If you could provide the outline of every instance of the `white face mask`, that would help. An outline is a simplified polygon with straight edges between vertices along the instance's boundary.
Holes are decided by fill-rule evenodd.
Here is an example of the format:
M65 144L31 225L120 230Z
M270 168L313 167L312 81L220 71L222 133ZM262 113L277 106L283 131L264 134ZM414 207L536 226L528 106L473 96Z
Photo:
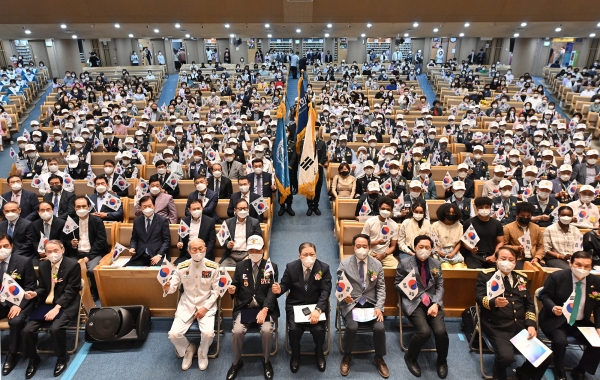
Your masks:
M190 212L194 219L195 219L199 218L202 214L202 210L194 210Z
M582 195L584 196L580 196L581 201L585 203L589 203L593 201L594 200L594 196L588 196Z
M367 257L369 250L366 248L359 248L354 250L355 254L358 259L363 260Z
M389 218L391 215L391 211L387 210L380 210L379 212L380 216L384 218L385 219Z
M316 257L310 256L306 256L308 257L302 257L301 260L302 263L305 268L312 268L312 267L316 260Z
M516 157L510 157L509 159L511 163L517 163L519 159Z
M366 175L371 176L373 174L374 170L372 169L366 169L364 170Z
M234 158L233 156L227 156L226 158L225 156L225 160L228 162L233 162Z
M8 221L13 222L15 220L19 217L19 214L14 212L10 212L10 213L5 214L5 216Z
M561 181L565 182L570 180L570 175L560 175L560 177Z
M249 186L247 185L241 185L243 186L239 186L240 192L243 193L247 193L249 190Z
M509 198L511 194L511 191L509 190L503 190L501 193L502 197L507 198Z
M391 175L396 176L399 172L399 170L397 169L390 169L390 174L393 174Z
M5 260L10 256L11 252L11 250L7 248L0 248L0 260L4 261Z
M89 211L88 209L80 209L76 211L77 216L81 218L84 218L87 214L88 216Z
M50 262L54 264L60 261L62 257L62 253L50 253L52 254L48 254L47 257Z
M190 255L193 261L198 262L199 262L205 257L205 253L200 252L202 253L197 253L195 254L191 253Z
M261 167L256 167L258 168L254 168L254 173L257 175L261 175L263 171L263 168Z
M198 183L200 184L196 185L196 189L200 192L204 192L206 190L207 186L207 185L203 183Z
M572 219L572 217L568 216L560 216L559 219L562 224L569 225L571 223Z
M579 268L571 267L571 270L573 274L577 279L582 280L589 275L590 271L590 270L581 269Z
M467 176L467 172L461 171L459 172L458 173L458 177L462 179L466 178Z
M479 209L478 212L479 215L485 217L489 216L491 212L491 210L489 209Z
M221 177L222 173L221 171L213 171L213 176L218 179Z
M143 208L143 213L146 217L151 218L154 213L154 208L148 207L144 209Z
M241 210L237 212L237 216L240 218L244 219L248 216L249 212L250 211L245 210Z
M414 198L418 198L421 194L422 193L418 192L411 191L410 194L411 197Z
M590 165L595 165L597 163L597 159L593 158L588 158L590 159L586 159L586 162Z
M152 195L156 195L160 193L161 191L159 187L152 187L150 188L150 192Z
M260 262L262 260L263 256L263 254L259 253L257 254L250 254L248 255L250 260L254 263Z
M480 154L474 154L474 158L477 160L480 160L482 157L482 155Z
M416 250L416 255L419 260L424 261L430 257L431 253L431 251L426 249L418 249L420 250Z
M498 261L497 264L499 270L505 275L510 273L515 267L515 263L507 260L503 261Z
M413 218L417 221L421 221L424 217L424 214L413 214Z
M548 199L549 195L549 193L548 192L540 191L538 193L538 197L543 200L544 200Z
M465 193L465 191L461 190L459 191L455 191L455 193L454 193L456 198L461 199L462 199Z
M162 175L166 174L166 170L167 172L166 168L159 168L161 169L157 169L157 173L160 175Z
M101 194L105 193L107 189L107 187L103 185L100 185L96 187L96 191Z
M22 186L22 183L18 182L19 183L15 183L11 184L11 188L13 191L17 191L21 190Z
M164 157L165 162L170 163L173 161L173 157Z
M494 175L493 180L497 182L499 182L504 178L499 176L498 176Z
M426 173L420 173L420 177L425 180L425 179L429 178L429 175Z

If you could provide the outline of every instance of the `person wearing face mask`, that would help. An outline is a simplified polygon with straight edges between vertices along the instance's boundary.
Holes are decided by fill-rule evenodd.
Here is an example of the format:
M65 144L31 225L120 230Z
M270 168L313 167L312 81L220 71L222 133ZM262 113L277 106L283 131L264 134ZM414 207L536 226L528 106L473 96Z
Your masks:
M350 165L344 162L338 166L338 174L333 179L330 190L330 194L332 195L333 199L342 198L354 198L356 190L356 178L350 174Z
M26 371L26 378L30 379L35 375L41 361L36 348L40 327L50 325L49 329L52 337L54 353L57 358L56 365L54 369L54 378L59 376L66 370L69 357L67 350L67 335L66 328L79 317L80 306L81 270L79 263L75 259L64 256L65 250L63 243L59 240L51 240L46 243L44 248L48 259L40 262L38 272L38 284L34 291L26 291L24 295L26 300L37 299L37 305L32 314L40 313L44 315L44 320L30 319L23 331L23 337L24 343L23 347L24 357L29 359Z
M8 201L3 204L2 209L4 220L0 222L0 232L5 234L11 237L13 242L13 253L31 259L37 257L37 253L34 248L34 241L40 241L34 235L31 225L31 221L21 217L22 210L16 202L12 201Z
M428 163L424 163L420 165L419 176L419 180L422 184L424 190L423 195L424 200L432 199L437 199L437 193L436 186L434 180L430 178L431 172L431 165Z
M227 212L228 216L231 217L235 216L235 210L238 200L243 199L249 204L260 198L257 194L251 191L249 183L248 177L244 176L240 176L238 180L238 184L240 191L232 194L229 201ZM249 216L253 218L257 219L262 222L263 216L258 214L255 208L251 206L249 210Z
M273 173L272 173L264 169L264 160L260 158L256 157L252 162L252 173L248 174L247 176L249 180L251 190L260 196L267 198L272 196L272 192L276 190L276 187Z
M419 175L420 170L420 166L426 162L426 158L423 155L423 148L419 147L412 147L412 155L411 160L405 160L402 172L402 176L408 180L416 179Z
M466 268L463 257L459 251L461 247L461 239L463 235L463 231L461 221L463 214L457 204L453 203L445 203L437 209L436 213L438 220L431 225L431 236L436 235L440 245L432 251L435 259L440 261L443 269L459 268Z
M357 205L355 211L355 219L358 221L363 221L367 219L371 216L375 216L379 215L379 211L378 207L379 201L381 197L380 192L380 185L378 181L371 181L367 186L366 191L362 194L358 200ZM362 208L364 204L368 204L370 212L366 213L363 213Z
M114 196L119 196L108 188L108 178L104 175L100 175L95 177L93 181L95 185L95 192L88 196L91 203L91 209L90 211L91 215L99 218L104 222L113 222L117 221L122 222L124 213L122 203L116 211L104 203L108 200L109 193Z
M574 214L573 225L580 228L597 228L599 224L600 214L597 206L593 203L596 198L594 186L588 185L582 185L578 191L579 199L571 202L566 205L569 206L573 209Z
M216 240L215 233L215 220L203 214L202 209L202 205L199 200L194 200L190 205L189 211L191 215L183 218L180 220L190 228L189 233L177 243L177 248L180 249L180 254L174 264L177 265L182 262L191 258L188 249L189 241L198 238L204 240L206 247L206 258L213 260L214 256L213 248Z
M86 144L84 138L80 136L79 136L74 139L75 144L74 145L74 149L71 150L69 154L72 155L77 156L80 161L83 161L89 165L91 162L91 153L90 151L86 149Z
M154 202L154 213L162 216L168 219L171 224L176 224L178 220L176 207L172 196L164 191L160 182L157 178L154 178L149 181L149 196L151 196ZM143 209L139 203L135 209L135 215L140 217L143 213Z
M454 181L452 185L451 190L452 195L446 198L446 202L456 204L461 212L461 223L465 222L465 221L474 216L475 216L474 207L472 207L472 198L468 198L466 195L466 187L463 181Z
M115 138L113 130L109 127L104 128L104 133L103 146L105 152L117 152L122 150L122 142L120 138Z
M218 201L218 194L212 190L208 188L208 181L205 175L199 175L195 177L194 182L196 189L195 191L189 194L186 206L186 216L190 216L189 209L192 200L200 200L203 205L203 214L208 216L212 218L217 222L219 222L219 218L216 212L216 209Z
M578 165L586 163L586 156L585 152L586 146L586 142L582 140L583 136L580 137L580 139L576 139L580 136L574 136L573 138L575 141L570 146L575 150L570 156L571 160L571 165L574 167Z
M230 179L222 175L222 165L219 163L214 163L212 166L212 176L208 180L208 188L213 190L217 194L219 199L230 199L233 191L232 183Z
M65 246L70 241L69 237L62 232L65 224L65 220L53 216L52 212L53 210L52 204L48 202L42 201L39 206L38 212L39 218L30 225L34 236L40 236L40 234L44 234L44 236L50 240L61 240ZM35 255L31 260L34 266L38 266L40 259L46 257L45 253L43 251L38 254L40 255Z
M226 250L221 259L220 265L224 267L230 267L234 266L239 262L246 259L248 255L247 240L253 235L262 236L262 231L258 220L249 216L249 209L251 207L244 198L237 200L235 208L235 216L224 221L229 229L230 235L226 242Z
M373 162L370 160L366 160L363 165L364 175L357 177L356 186L356 193L355 198L360 198L363 194L367 192L367 187L369 183L374 181L379 182L381 178L375 175L375 168Z
M92 296L95 300L99 299L93 270L99 263L102 258L109 250L106 231L104 224L101 218L90 214L90 209L92 204L86 196L80 196L75 201L76 216L71 218L79 228L75 229L69 238L68 242L65 246L68 256L78 260L82 259L85 263L87 268L87 275Z
M384 267L389 268L397 267L398 262L394 255L399 239L399 228L397 223L391 219L393 215L394 202L389 196L384 196L379 199L378 204L379 215L371 217L366 220L361 233L369 236L371 241L369 255L381 262Z
M458 164L457 176L452 178L453 182L459 181L463 182L465 188L465 192L464 197L472 199L474 196L474 181L468 177L469 170L469 166L465 163ZM453 192L451 187L445 190L445 197L446 199L452 196Z
M338 277L343 273L352 287L352 293L339 302L340 314L344 318L346 327L342 344L343 357L340 366L340 373L344 376L349 375L352 352L356 335L359 325L352 317L352 309L361 308L373 309L374 320L360 324L364 327L369 327L373 332L373 341L375 348L375 354L374 361L380 375L384 378L389 378L389 370L383 358L386 353L386 338L383 315L386 290L383 267L379 260L369 255L371 248L371 241L369 235L360 233L354 236L352 241L355 254L345 258L340 263L337 271Z
M18 204L21 210L21 213L24 218L31 221L37 219L36 215L39 204L39 200L35 193L22 189L23 185L21 177L17 175L10 175L6 180L11 190L2 194L2 198L6 201L12 201ZM0 212L2 216L4 215Z
M492 199L500 195L499 184L503 180L507 170L504 166L500 165L494 166L494 177L484 183L482 191L482 196Z
M506 370L514 363L514 346L510 341L516 334L525 329L528 331L528 340L537 336L537 327L535 306L529 288L529 282L526 275L518 271L514 271L517 259L517 252L510 248L502 247L495 252L496 267L479 272L476 284L476 301L480 308L482 330L492 341L494 356L493 379L507 380ZM547 359L536 368L529 361L525 361L521 366L516 369L515 378L523 379L541 380L551 360ZM487 283L497 274L496 270L501 273L506 291L500 296L489 298Z
M516 264L516 268L522 270L525 261L535 263L543 260L545 255L541 229L537 224L532 222L532 216L535 210L535 206L527 202L522 202L517 204L516 209L516 220L504 226L504 246L515 250L518 254ZM530 238L529 240L530 244L526 245L522 244L519 240L524 234L529 234Z
M396 290L402 295L403 291L401 283L412 270L416 273L417 281L417 293L412 300L407 297L401 297L401 304L402 312L417 329L411 339L404 357L408 370L416 377L421 377L421 370L417 360L422 347L430 338L433 333L437 355L437 375L442 379L446 378L448 373L447 356L449 348L449 338L445 327L443 301L444 292L442 272L440 262L431 256L434 243L428 235L419 235L414 238L414 245L416 252L415 257L407 257L402 259L396 270L395 285Z
M527 200L523 196L523 192L529 187L532 191L530 195L531 196L535 194L537 190L538 182L538 167L534 165L530 165L522 169L523 174L524 174L522 178L516 180L512 188L512 194L521 200Z
M553 180L551 182L553 186L551 197L552 199L556 199L559 203L567 203L578 199L578 194L576 193L571 196L568 191L569 186L572 182L571 177L572 173L572 169L571 165L564 164L559 167L559 175Z
M26 156L27 172L23 174L21 169L17 169L14 173L18 175L22 175L23 179L32 179L36 175L40 175L44 172L47 165L47 161L39 156L36 146L33 144L26 144L24 151Z
M553 214L555 214L560 205L557 199L551 195L553 187L552 182L545 180L539 182L537 194L530 197L525 200L526 202L530 203L534 206L534 210L532 214L532 221L541 227L547 227L556 222L558 218Z
M234 299L234 306L232 314L233 324L232 338L233 352L233 362L227 374L227 379L231 380L236 378L239 371L243 365L241 358L244 339L247 330L251 323L259 324L262 346L264 378L268 380L272 379L274 374L270 359L275 321L280 314L276 296L272 290L272 285L278 281L278 269L276 264L272 263L272 272L264 271L267 260L263 258L264 252L264 243L261 236L254 235L249 237L246 243L248 251L249 260L243 260L236 265L235 272L228 290Z
M591 149L586 152L586 158L585 162L574 166L573 172L571 176L571 180L576 180L579 184L583 184L587 185L600 180L600 165L597 163L599 155L597 149Z
M520 200L512 193L513 186L511 182L507 180L501 180L498 187L499 188L500 196L494 197L492 200L492 216L501 222L503 226L515 221L516 217L516 206ZM504 216L500 215L500 210L504 209Z
M205 242L198 238L190 240L189 245L190 259L178 264L177 268L173 273L171 280L162 287L165 294L170 294L181 291L173 324L168 334L169 340L173 343L178 357L183 357L182 364L182 370L188 370L191 366L194 355L197 350L199 370L205 371L208 365L208 353L214 337L214 326L217 309L217 301L219 297L218 284L220 277L219 264L205 258L206 251ZM195 319L198 324L201 335L200 347L196 350L196 346L184 336Z
M399 228L398 235L397 235L399 251L407 255L414 255L415 251L412 244L416 236L429 233L431 227L429 218L426 215L426 208L420 203L414 203L407 211L405 218Z
M8 354L2 369L2 375L7 376L14 368L18 362L18 352L21 345L22 331L26 324L27 319L34 309L35 303L25 298L18 304L14 304L8 301L0 303L0 318L7 318L10 329L8 347ZM13 241L11 237L0 233L0 274L14 275L11 276L25 292L35 290L37 283L36 276L32 261L25 257L11 254L13 247Z
M169 219L161 215L155 214L155 209L154 198L150 195L145 195L139 200L138 205L143 214L136 217L133 222L133 228L129 251L132 257L124 266L150 266L159 265L165 258L169 259L169 250L171 239L169 228Z
M48 178L49 190L43 197L43 200L52 204L53 206L53 215L65 220L70 215L75 215L74 202L76 197L74 193L66 191L63 191L63 177L53 174Z
M229 148L224 148L224 161L222 164L222 175L232 180L237 180L240 176L244 175L244 169L242 163L235 160L235 153L233 149Z
M504 243L503 234L504 234L501 222L492 217L492 199L483 196L475 199L474 201L476 217L475 216L463 223L463 233L472 225L480 239L473 249L463 241L460 253L461 252L469 269L488 268L495 267L495 258L494 254Z
M567 347L567 337L573 337L585 347L577 366L571 371L571 377L576 380L585 379L585 373L595 374L600 360L600 348L587 344L588 340L584 337L578 327L595 327L596 332L600 335L600 300L593 295L600 286L600 279L594 275L589 275L593 265L592 256L588 251L578 251L573 253L570 259L570 270L557 271L550 274L546 280L540 297L543 307L540 313L540 327L544 333L551 341L554 360L554 370L558 379L567 379L564 364L564 359ZM572 302L573 306L570 315L564 313L563 305L567 302ZM575 296L573 300L569 300L571 296Z

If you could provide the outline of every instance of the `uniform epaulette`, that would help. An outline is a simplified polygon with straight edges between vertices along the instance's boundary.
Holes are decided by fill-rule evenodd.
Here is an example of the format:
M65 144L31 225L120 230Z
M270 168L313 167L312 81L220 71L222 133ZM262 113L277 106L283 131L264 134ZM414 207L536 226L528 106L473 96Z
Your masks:
M185 261L178 264L177 268L180 269L184 269L190 266L191 262L191 259L189 259Z
M492 272L497 270L494 268L487 268L489 269L484 269L481 271L485 274L491 273Z
M216 262L209 260L205 260L205 266L209 268L213 268L216 269L218 268L218 264Z
M527 274L522 272L519 270L513 270L513 272L525 278L526 281L527 279Z

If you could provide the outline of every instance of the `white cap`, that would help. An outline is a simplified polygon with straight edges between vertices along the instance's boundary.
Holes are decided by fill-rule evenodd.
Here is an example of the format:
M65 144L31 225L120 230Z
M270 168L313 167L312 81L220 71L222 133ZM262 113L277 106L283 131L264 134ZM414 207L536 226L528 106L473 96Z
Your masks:
M368 160L363 163L363 168L370 167L374 168L374 163L370 160Z
M431 170L431 165L428 163L424 163L420 165L420 171L427 170Z
M132 153L129 151L123 151L122 154L122 158L132 158Z
M360 120L360 117L358 115L354 115L353 118L353 120Z
M511 186L512 188L512 184L511 181L507 180L501 180L499 184L499 188L503 188L507 186Z
M371 123L371 127L378 127L379 125L380 124L376 121L374 121Z
M418 138L417 140L416 138L414 145L420 144L424 144L424 140L422 138Z
M166 153L167 154L173 155L173 153L172 149L167 148L163 150L163 157Z
M539 145L542 146L546 147L550 147L550 142L546 140L542 140Z
M224 154L227 155L233 155L234 153L233 149L229 148L225 148L224 150Z
M347 141L348 139L346 135L343 134L339 136L339 140L342 141L342 140Z
M477 151L475 150L483 152L484 150L483 146L479 145L477 145L473 147L473 151Z
M195 148L194 146L193 152L202 152L202 148L198 146L196 146Z
M144 120L148 120L150 119L148 115L144 113L144 114L141 115L141 119Z
M173 136L169 136L167 139L167 142L172 141L172 142L176 142L176 140Z
M32 134L32 136L42 136L42 135L41 131L34 131Z
M217 115L216 113L215 119L222 119L222 116L219 112Z
M52 134L55 135L62 135L62 131L59 129L53 129ZM20 137L16 140L20 140L18 139L22 137Z
M410 136L409 132L408 131L404 131L404 129L400 134L401 137L406 137Z
M125 138L124 143L125 144L134 144L134 141L132 137L130 136L129 136Z
M399 161L397 160L392 160L389 162L389 166L390 166L394 165L399 167L400 165ZM421 168L422 170L422 166L421 164Z
M396 120L400 119L404 120L402 119L404 118L402 113L398 113L397 115L396 113Z
M138 131L135 131L134 135L137 136L143 136L144 132L140 130L136 130Z
M572 172L572 166L568 164L564 164L560 166L559 170L560 172L567 171Z
M86 141L80 136L77 137L73 140L76 142L84 143Z
M453 115L449 115L448 118L448 120L455 120L455 116Z
M585 141L579 140L574 142L575 147L580 146L581 146L585 147L586 145Z
M469 167L466 163L463 163L459 164L457 168L458 170L463 169L464 169L468 170L469 168Z
M496 167L495 165L494 171L495 173L502 172L506 173L506 168L502 165L497 165Z
M423 151L423 148L419 147L416 147L412 149L412 154L415 155L413 154L418 154L422 155Z
M455 181L452 186L454 190L466 190L466 187L464 182L462 181Z
M79 157L75 155L71 155L67 157L68 168L75 168L78 166L79 162Z
M351 123L351 119L349 118L345 118L344 121L344 123L346 123L350 124Z
M583 185L579 190L580 194L583 191L588 191L595 192L594 186L593 188L591 185Z
M208 134L204 134L202 138L202 140L208 140L212 141L213 137L212 135L207 133Z
M547 149L547 150L542 151L541 155L542 157L545 156L553 156L553 152L551 150Z
M418 187L422 189L423 185L422 184L419 180L411 180L409 184L409 188L413 188Z
M39 125L39 121L35 120L32 120L30 124L31 126L38 125Z
M445 137L441 137L443 138L440 138L439 142L440 144L443 143L448 143L448 139Z
M20 141L25 141L26 143L27 139L23 136L19 136L17 139L18 143ZM61 134L60 130L58 130L59 132L58 134ZM54 131L58 131L57 130L56 128Z
M235 143L233 144L238 144L238 140L235 138L231 137L230 139L229 137L228 143L230 144Z
M514 146L514 140L509 138L506 138L504 141L505 146L507 144L509 144Z
M514 149L512 149L511 151L510 149L509 156L516 156L514 155L519 156L520 154L520 152L518 150Z
M540 130L536 130L534 133L534 136L543 136L544 134L544 132Z
M105 135L106 134L112 134L113 132L112 128L108 127L105 127L103 131Z
M169 120L176 120L177 118L178 117L174 115L170 115L169 118Z
M392 138L390 141L390 145L394 144L398 145L399 143L398 139Z
M371 140L377 141L377 136L374 135L370 135L368 139L368 141L373 141Z
M586 152L586 156L598 155L599 154L597 150L595 149L591 149Z
M174 131L174 133L183 133L183 128L179 126L177 126Z
M254 151L258 151L262 152L264 151L264 147L261 145L257 145L254 147Z
M551 182L547 180L543 180L539 182L538 187L540 189L546 189L551 191L553 190L553 186L552 182Z
M176 119L175 123L178 124L183 124L183 123L182 119Z
M535 165L531 165L526 167L525 168L523 172L525 173L530 172L532 172L536 174L538 173L538 169Z
M27 144L25 148L26 153L28 151L35 151L37 150L34 144Z
M367 191L379 191L380 187L378 182L374 181L372 181L368 183L367 187Z
M82 128L80 132L80 134L86 133L90 133L90 130L87 128Z

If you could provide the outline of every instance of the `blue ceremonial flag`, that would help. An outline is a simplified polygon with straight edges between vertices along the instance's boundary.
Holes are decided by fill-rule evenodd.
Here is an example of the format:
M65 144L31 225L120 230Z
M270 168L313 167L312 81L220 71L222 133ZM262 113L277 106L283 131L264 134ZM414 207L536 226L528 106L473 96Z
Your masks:
M299 154L301 150L301 146L300 144L305 134L305 130L308 123L308 103L306 95L307 89L307 82L305 78L305 74L303 71L298 82L298 98L296 114L296 134L295 138L296 144L296 149Z
M291 190L289 169L288 162L288 152L285 122L285 105L282 101L279 106L277 113L278 120L274 148L274 166L276 178L276 185L281 195L279 198L280 204L283 204L287 197L291 195Z

